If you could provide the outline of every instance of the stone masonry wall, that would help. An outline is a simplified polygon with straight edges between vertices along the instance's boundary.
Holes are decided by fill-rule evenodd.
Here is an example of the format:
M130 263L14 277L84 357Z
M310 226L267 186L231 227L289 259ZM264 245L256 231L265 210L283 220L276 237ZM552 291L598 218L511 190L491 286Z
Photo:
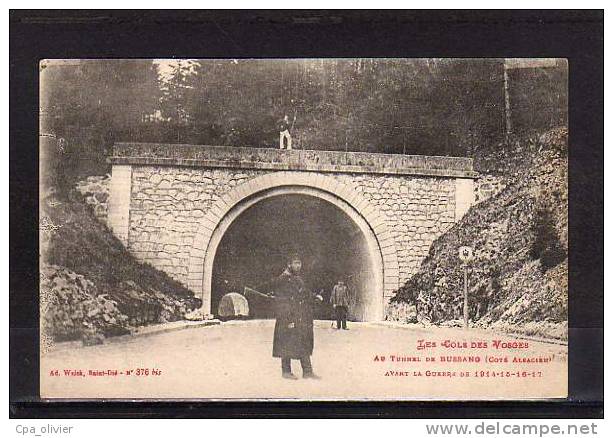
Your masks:
M129 249L138 258L164 271L182 283L187 285L187 279L190 250L199 222L214 202L235 186L263 172L259 171L236 171L230 170L166 167L134 166L132 178L132 195L130 207L130 218Z
M455 180L431 177L387 176L374 175L336 175L357 190L386 216L388 228L395 238L399 269L399 281L402 285L418 268L421 262L425 258L434 239L449 229L455 223Z
M145 166L137 165L132 167L132 176L128 247L136 257L162 270L183 283L187 283L189 255L194 236L201 220L213 203L228 191L254 177L271 172L267 170L182 167L174 166ZM456 218L455 194L457 181L453 178L418 176L327 173L358 191L386 216L388 228L395 238L401 284L417 270L421 261L427 254L433 240L452 226Z

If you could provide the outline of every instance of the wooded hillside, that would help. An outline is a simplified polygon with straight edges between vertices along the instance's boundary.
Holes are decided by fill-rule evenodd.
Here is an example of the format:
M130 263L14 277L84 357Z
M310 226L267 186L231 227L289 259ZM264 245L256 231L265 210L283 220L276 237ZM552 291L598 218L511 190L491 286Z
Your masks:
M41 76L41 131L64 139L64 171L83 175L104 174L108 169L105 160L114 141L164 142L257 147L278 147L278 121L288 115L296 148L320 150L339 150L457 156L476 156L483 144L496 144L505 134L504 59L359 59L241 60L92 60L52 62L44 66ZM537 68L510 74L510 109L517 103L519 111L512 123L523 131L558 126L565 123L566 68Z
M469 318L474 324L533 335L561 338L567 337L568 275L568 185L567 130L563 128L537 135L515 138L505 147L495 146L477 160L480 171L499 176L506 187L499 194L472 207L461 221L434 242L427 257L422 263L418 271L397 293L392 302L395 307L393 319L404 321L421 321L428 324L461 325L463 309L463 267L458 258L458 247L465 245L474 247L474 260L469 266ZM413 311L406 311L405 304L416 306Z

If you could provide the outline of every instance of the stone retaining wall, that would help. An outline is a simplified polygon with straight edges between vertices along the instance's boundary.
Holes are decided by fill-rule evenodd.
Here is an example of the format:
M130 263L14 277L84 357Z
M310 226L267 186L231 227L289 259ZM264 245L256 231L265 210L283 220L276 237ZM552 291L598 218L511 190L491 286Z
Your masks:
M140 145L120 145L118 152L111 160L113 167L109 208L109 225L136 257L167 273L188 287L200 287L203 273L194 274L194 265L202 261L207 242L200 242L203 228L213 230L226 212L245 199L259 190L296 184L324 191L338 197L340 203L350 204L366 221L379 242L385 271L384 298L389 298L393 291L413 274L427 255L433 241L457 222L474 202L474 174L471 160L436 157L405 157L355 156L339 153L323 153L323 162L317 162L317 152L309 150L309 159L304 163L294 163L288 158L280 163L273 160L285 152L273 150L255 150L242 161L231 160L227 149L174 145L168 150L158 145ZM330 162L344 155L344 164ZM363 167L355 166L359 159L366 163ZM198 254L197 261L193 257L194 252Z

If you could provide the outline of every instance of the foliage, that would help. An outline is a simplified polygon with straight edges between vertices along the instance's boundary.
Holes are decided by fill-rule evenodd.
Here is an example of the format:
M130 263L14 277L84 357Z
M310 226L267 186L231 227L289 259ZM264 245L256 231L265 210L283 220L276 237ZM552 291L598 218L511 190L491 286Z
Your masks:
M182 319L188 313L202 304L189 290L166 274L136 260L106 226L96 219L92 210L74 190L64 194L49 195L41 204L41 214L50 229L41 232L42 271L45 275L41 285L41 296L48 297L49 306L41 306L41 315L51 336L56 340L82 339L86 342L96 342L99 336L107 336L125 333L133 327Z
M278 122L285 114L291 118L296 147L306 149L342 150L437 155L467 155L486 139L496 139L501 135L502 61L433 59L427 60L395 59L313 59L309 60L191 60L169 61L139 60L90 60L47 63L41 77L41 126L43 133L51 133L66 140L62 172L82 175L103 173L107 170L105 160L114 141L136 141L231 145L255 147L276 147L278 136Z
M504 134L504 86L503 61L494 59L312 59L298 60L218 59L214 60L88 60L46 63L41 78L41 130L66 140L59 171L67 174L66 183L71 187L77 177L108 172L106 157L115 141L159 142L258 147L277 147L279 121L286 114L291 121L295 147L304 149L360 151L455 156L477 156L484 145L497 144ZM548 115L555 114L554 120L564 119L564 109L550 107L565 102L566 69L544 70L534 77L518 76L511 88L513 100L524 114L532 114L533 126L526 120L516 123L522 132L535 128L549 128ZM536 92L540 97L535 108L526 107Z
M528 323L550 323L557 334L557 325L566 323L568 290L567 235L568 220L567 201L567 161L564 147L560 143L566 143L567 129L558 129L539 136L531 136L511 142L517 146L502 162L481 157L481 164L505 169L506 188L495 196L472 207L463 219L433 243L429 253L417 272L400 288L392 299L392 306L411 304L417 306L417 319L435 324L442 324L462 319L463 301L463 269L457 259L457 251L460 246L469 245L473 247L475 256L469 270L469 316L473 323L489 326L503 323L516 328ZM503 148L491 148L497 152Z
M442 155L464 155L469 148L474 147L478 138L499 135L501 131L499 105L501 98L502 63L496 61L450 60L333 59L327 60L235 60L193 61L189 68L172 67L175 71L166 88L167 101L175 102L175 92L186 115L173 114L174 104L165 114L174 128L182 130L175 137L191 143L216 143L256 147L275 146L278 120L287 114L293 123L293 131L298 147L310 149L373 151L396 153L426 153Z
M536 212L534 223L531 230L535 237L530 249L530 256L536 260L540 260L543 272L556 266L566 259L567 255L558 236L553 220L553 216L548 208L541 208Z
M72 60L68 61L51 61L42 65L40 102L41 116L41 134L52 134L63 140L61 154L48 157L59 162L50 164L55 171L62 174L63 190L71 187L77 179L85 175L104 173L108 169L105 160L114 142L142 138L142 134L147 131L143 122L145 116L152 113L159 107L160 92L156 67L151 60Z
M99 294L95 284L83 276L61 267L53 265L44 265L41 270L41 310L43 330L57 341L70 340L88 337L95 333L106 335L124 334L128 332L125 327L128 317L118 310L116 301L103 294Z

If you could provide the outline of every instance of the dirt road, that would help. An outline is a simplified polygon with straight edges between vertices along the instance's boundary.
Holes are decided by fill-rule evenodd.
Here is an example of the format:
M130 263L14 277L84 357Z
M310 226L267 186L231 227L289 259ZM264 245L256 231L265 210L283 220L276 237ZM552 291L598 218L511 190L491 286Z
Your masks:
M487 331L472 329L388 325L371 323L350 323L350 331L336 331L329 321L316 321L313 366L321 380L281 380L279 359L271 357L273 320L226 322L218 326L195 328L139 337L98 346L55 350L41 357L41 396L56 397L110 398L214 398L350 399L355 400L368 398L385 399L541 398L548 396L565 396L567 388L567 346L516 339ZM294 360L294 373L301 377L300 364Z

